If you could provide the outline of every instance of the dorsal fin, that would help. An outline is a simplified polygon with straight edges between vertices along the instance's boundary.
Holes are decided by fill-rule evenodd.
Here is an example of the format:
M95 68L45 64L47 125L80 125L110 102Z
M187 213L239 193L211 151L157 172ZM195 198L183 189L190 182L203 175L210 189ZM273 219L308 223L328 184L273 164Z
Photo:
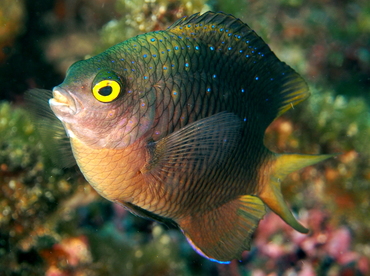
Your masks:
M188 24L200 24L198 23L207 24L211 24L222 25L226 26L235 31L237 31L238 28L247 26L249 28L247 25L240 20L236 18L230 14L228 14L221 12L217 12L217 13L210 11L208 11L201 15L199 14L201 13L196 13L190 16L186 17L184 17L178 20L170 26L169 25L168 30L173 29L178 26L185 26Z
M213 59L219 59L212 62L221 66L214 69L225 74L232 74L233 89L239 102L245 104L245 114L238 114L241 118L253 115L258 126L257 131L262 137L265 130L272 121L286 111L304 100L309 96L308 86L298 73L283 62L280 61L267 45L249 26L233 16L222 13L207 12L201 15L197 14L179 20L166 30L179 36L185 36L199 42L201 54L206 58L205 63ZM227 72L222 68L228 68Z

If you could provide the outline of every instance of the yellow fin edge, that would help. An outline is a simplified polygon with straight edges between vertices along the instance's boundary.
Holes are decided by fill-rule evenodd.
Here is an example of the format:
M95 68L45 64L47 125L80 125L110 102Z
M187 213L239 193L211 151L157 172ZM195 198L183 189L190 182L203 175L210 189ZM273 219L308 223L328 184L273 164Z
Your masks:
M281 191L281 181L290 173L322 161L331 157L335 156L335 154L325 155L312 155L290 154L277 154L273 164L270 163L271 169L270 179L269 180L258 195L258 196L267 206L284 220L288 224L296 230L302 233L308 233L308 229L301 225L296 219L291 212L283 198Z

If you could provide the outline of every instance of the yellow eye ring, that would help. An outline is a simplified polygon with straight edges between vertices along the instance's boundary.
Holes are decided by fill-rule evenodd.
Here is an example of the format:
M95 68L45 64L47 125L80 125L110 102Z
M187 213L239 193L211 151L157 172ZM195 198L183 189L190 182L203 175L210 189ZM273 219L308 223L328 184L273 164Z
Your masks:
M103 102L110 102L116 99L119 95L121 91L121 87L119 83L117 81L111 80L104 80L99 82L93 87L92 91L94 96L98 101Z

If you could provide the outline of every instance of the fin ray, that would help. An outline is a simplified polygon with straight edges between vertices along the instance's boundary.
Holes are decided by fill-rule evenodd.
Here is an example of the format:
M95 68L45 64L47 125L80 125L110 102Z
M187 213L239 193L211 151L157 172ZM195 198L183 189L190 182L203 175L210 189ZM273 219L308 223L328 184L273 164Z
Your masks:
M309 230L302 226L295 218L288 207L283 198L281 191L281 187L280 183L288 174L292 172L313 164L317 163L335 155L315 155L293 154L277 154L275 162L273 166L271 175L268 183L264 187L262 191L257 195L267 206L284 220L288 224L296 230L302 233L307 233Z
M215 165L223 162L230 153L237 147L240 137L241 119L232 113L225 112L221 112L208 117L194 122L167 136L156 142L149 143L148 148L148 160L146 165L141 171L146 178L150 181L161 179L162 183L177 182L173 179L186 179L198 165L202 170L199 174L205 173Z
M74 166L76 162L73 156L72 150L69 139L65 131L65 129L62 123L54 114L50 108L48 100L52 97L52 91L43 89L33 89L26 92L25 99L32 115L34 117L39 135L46 154L51 160L54 165L61 168L66 168Z
M250 243L252 235L259 222L265 214L265 207L262 201L257 197L246 195L225 204L207 213L197 215L183 219L178 221L180 227L184 233L192 247L200 254L213 261L224 263L231 261L233 259L240 259L242 251L250 249Z

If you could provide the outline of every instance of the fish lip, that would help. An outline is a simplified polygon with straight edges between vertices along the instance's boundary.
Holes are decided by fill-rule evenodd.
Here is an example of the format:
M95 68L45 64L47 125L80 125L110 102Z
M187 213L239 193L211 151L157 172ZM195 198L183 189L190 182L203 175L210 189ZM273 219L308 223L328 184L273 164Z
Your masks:
M50 106L55 113L58 113L74 115L78 112L80 104L80 102L69 92L62 88L58 86L57 86L53 88L53 97L49 101Z

